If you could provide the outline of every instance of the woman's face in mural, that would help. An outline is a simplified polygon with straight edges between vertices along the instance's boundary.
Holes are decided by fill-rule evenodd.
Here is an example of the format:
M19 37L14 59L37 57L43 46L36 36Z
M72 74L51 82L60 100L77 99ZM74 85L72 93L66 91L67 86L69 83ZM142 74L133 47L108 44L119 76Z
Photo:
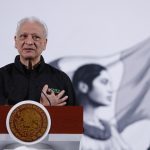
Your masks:
M101 72L99 76L98 76L94 79L92 84L92 88L89 92L89 95L90 99L97 103L101 104L107 106L105 105L110 105L112 100L112 89L111 80L109 74L108 75L107 70L106 72L105 70Z

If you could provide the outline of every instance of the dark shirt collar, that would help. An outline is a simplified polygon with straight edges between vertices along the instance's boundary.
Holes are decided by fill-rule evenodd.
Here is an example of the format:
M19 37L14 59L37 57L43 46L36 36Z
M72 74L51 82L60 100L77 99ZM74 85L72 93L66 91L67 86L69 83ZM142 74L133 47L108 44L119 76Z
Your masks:
M15 58L15 61L14 62L17 69L24 73L28 70L26 66L25 65L21 63L20 58L20 57L18 54ZM45 62L43 56L41 56L40 61L40 62L35 65L34 64L33 70L39 71L39 72L43 70L45 65Z

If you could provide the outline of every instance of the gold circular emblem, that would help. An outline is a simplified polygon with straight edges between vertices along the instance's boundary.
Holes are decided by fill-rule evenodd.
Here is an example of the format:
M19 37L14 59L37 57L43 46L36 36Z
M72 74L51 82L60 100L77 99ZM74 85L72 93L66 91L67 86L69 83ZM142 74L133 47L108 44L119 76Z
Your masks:
M28 103L22 104L17 107L11 111L11 115L10 113L9 118L8 125L12 135L21 141L26 142L30 142L30 143L38 140L47 132L49 121L47 116L44 110L40 107L34 102L32 103Z

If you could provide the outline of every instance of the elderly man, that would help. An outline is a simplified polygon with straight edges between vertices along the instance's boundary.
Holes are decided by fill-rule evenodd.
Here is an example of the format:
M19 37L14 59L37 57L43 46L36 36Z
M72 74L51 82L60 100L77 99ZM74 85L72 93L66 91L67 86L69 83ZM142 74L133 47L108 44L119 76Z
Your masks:
M16 34L14 38L15 42L15 46L18 51L19 55L15 59L14 63L9 64L5 66L0 69L0 104L4 104L13 105L21 101L26 100L32 100L37 101L46 106L55 106L74 105L75 98L73 89L72 84L69 78L64 72L60 71L45 63L43 58L41 54L46 49L47 41L47 36L48 32L45 24L37 18L33 17L25 18L20 21L19 22L16 30Z

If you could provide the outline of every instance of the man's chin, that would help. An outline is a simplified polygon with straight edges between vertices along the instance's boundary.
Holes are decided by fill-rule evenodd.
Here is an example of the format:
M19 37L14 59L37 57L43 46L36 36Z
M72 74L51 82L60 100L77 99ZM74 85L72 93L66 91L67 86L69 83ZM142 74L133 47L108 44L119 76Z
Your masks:
M25 60L34 59L34 57L30 55L26 56L24 56L24 58Z

